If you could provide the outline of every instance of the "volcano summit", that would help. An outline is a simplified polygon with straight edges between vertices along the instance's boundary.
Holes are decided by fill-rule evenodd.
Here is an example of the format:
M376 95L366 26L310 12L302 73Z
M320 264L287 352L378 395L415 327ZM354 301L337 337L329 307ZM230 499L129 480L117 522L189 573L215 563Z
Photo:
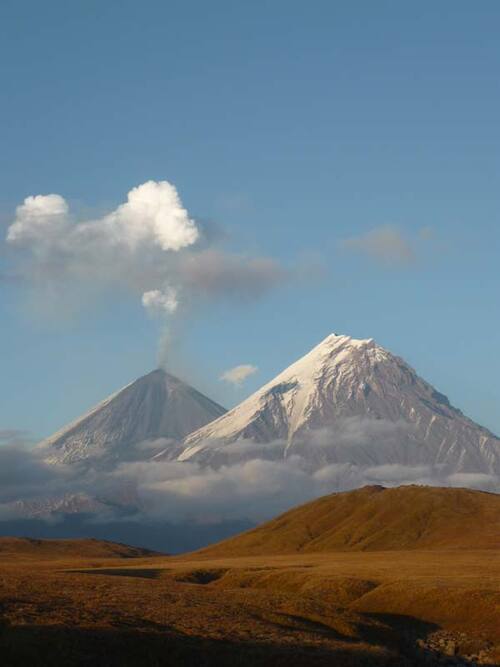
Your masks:
M94 465L110 465L125 461L149 458L158 450L173 446L188 434L222 415L225 409L190 386L164 370L158 369L138 379L104 400L90 411L40 444L47 452L46 460L50 463L88 463Z

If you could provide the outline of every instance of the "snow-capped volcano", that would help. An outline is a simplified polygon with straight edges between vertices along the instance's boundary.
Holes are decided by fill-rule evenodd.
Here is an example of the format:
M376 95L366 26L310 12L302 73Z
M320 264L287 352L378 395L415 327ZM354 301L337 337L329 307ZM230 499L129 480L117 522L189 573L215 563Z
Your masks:
M403 465L442 466L452 472L474 472L497 475L500 471L500 440L486 429L476 424L451 405L447 398L422 379L401 359L380 346L372 339L357 340L347 336L333 334L235 408L188 436L184 442L184 450L177 459L181 461L194 461L215 466L256 457L275 459L300 454L314 469L333 463L344 463L358 466Z
M46 450L46 460L50 463L67 463L84 462L107 465L126 460L148 459L157 451L173 446L188 434L223 414L225 409L182 381L163 370L158 369L138 379L104 400L86 414L41 443L40 447Z

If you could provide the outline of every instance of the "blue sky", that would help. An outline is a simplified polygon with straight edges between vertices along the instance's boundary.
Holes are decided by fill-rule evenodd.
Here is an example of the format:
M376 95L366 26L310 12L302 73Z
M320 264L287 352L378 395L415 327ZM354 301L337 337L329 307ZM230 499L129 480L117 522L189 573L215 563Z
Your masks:
M95 219L116 208L133 188L151 179L173 183L191 217L218 230L222 252L271 258L291 275L257 300L205 300L172 323L176 336L168 355L171 368L226 405L234 404L333 331L372 338L402 356L468 415L500 433L499 274L500 83L499 4L492 1L392 2L229 2L91 1L3 1L0 9L1 151L0 221L3 237L26 196L57 193L66 199L76 219ZM161 322L147 315L139 299L125 291L100 295L96 302L45 312L30 284L9 277L18 270L19 257L2 241L0 256L0 347L2 354L0 429L26 429L38 436L46 435L130 380L155 367ZM237 389L218 380L223 371L240 364L254 364L259 370Z

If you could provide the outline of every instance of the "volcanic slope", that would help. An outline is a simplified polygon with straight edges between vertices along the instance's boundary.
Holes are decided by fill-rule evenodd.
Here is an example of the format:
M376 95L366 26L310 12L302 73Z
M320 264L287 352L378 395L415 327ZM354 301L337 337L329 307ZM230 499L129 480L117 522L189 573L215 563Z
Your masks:
M148 459L160 450L169 450L188 434L224 414L225 409L190 386L164 370L158 369L138 379L103 401L86 414L39 444L46 452L47 463L71 463L86 462L96 466L113 464L123 461Z
M404 360L392 354L371 339L357 340L347 336L333 334L243 402L219 418L188 436L178 460L218 466L251 458L279 459L298 454L313 469L334 463L362 467L395 464L409 466L436 466L450 474L463 473L500 474L500 439L468 418L459 410L451 406L447 398L418 376Z
M449 549L500 549L500 495L466 489L413 486L386 488L379 486L368 486L357 490L329 495L293 509L280 516L249 531L202 550L198 554L210 557L231 557L341 551L389 551Z

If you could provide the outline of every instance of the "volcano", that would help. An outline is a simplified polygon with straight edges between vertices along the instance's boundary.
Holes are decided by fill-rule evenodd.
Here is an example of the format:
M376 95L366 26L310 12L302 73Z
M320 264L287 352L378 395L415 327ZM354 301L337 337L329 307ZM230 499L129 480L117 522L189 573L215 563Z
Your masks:
M333 334L232 410L186 437L179 461L192 461L217 467L254 458L279 459L299 456L312 470L333 464L364 467L381 466L431 466L452 473L477 473L497 476L500 472L500 438L467 417L414 371L403 359L394 355L371 339L358 340L344 335Z
M124 461L148 459L157 452L171 449L188 434L224 414L225 409L176 377L163 370L158 369L138 379L104 400L84 415L41 443L40 447L46 451L46 462L51 463L86 463L94 465L111 465Z

